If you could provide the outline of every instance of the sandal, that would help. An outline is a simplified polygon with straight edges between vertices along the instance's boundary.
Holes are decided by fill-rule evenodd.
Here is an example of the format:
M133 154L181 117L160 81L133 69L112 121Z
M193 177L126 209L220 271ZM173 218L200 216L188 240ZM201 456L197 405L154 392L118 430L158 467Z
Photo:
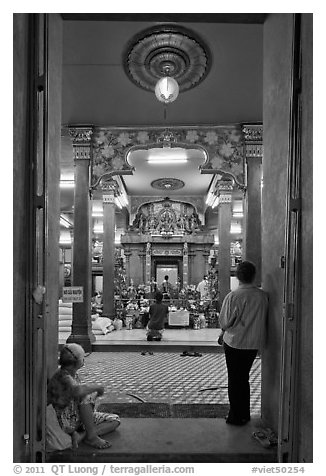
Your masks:
M272 446L270 441L264 431L257 431L252 434L252 437L258 441L264 448L269 448Z
M278 443L278 439L277 435L274 431L269 428L266 428L266 435L268 438L270 442L271 446L276 446Z

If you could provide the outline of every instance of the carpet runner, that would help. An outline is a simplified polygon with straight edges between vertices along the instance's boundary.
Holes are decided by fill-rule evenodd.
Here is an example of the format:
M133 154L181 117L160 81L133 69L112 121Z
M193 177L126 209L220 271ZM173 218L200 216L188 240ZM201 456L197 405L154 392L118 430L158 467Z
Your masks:
M227 415L229 408L229 404L179 404L157 403L107 403L103 402L98 406L97 410L103 412L114 413L118 414L121 418L223 418Z

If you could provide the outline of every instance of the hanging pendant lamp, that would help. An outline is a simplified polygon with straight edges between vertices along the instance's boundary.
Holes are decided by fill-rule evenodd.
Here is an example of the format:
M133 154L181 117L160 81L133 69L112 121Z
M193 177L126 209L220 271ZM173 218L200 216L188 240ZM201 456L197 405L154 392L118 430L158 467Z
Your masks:
M157 99L162 102L166 104L170 103L176 100L178 96L179 92L179 86L177 82L173 77L165 76L159 80L156 84L155 89L155 94Z

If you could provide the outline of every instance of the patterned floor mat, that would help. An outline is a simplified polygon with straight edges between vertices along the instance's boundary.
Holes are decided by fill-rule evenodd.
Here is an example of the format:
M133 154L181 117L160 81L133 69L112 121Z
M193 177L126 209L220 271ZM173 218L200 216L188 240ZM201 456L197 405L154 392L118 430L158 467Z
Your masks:
M78 372L84 383L102 383L106 390L99 402L106 403L138 403L143 401L147 403L187 404L228 404L227 383L227 372L224 354L204 354L200 357L181 357L179 353L156 352L152 355L135 352L94 352L85 358L85 366ZM261 373L260 358L256 358L250 374L251 396L251 414L260 414L261 396Z

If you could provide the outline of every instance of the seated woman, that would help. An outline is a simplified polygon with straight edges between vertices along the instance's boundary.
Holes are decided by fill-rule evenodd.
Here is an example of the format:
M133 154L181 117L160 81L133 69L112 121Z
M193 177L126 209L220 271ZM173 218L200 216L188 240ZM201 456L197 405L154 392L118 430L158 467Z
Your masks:
M164 331L164 326L167 320L169 311L167 305L162 303L163 295L161 292L157 292L155 296L156 303L150 305L149 312L149 321L147 327L147 340L149 341L156 340L160 341L162 337L163 329Z
M60 353L59 368L49 381L47 393L47 404L53 406L60 426L64 432L70 435L72 439L72 447L77 448L79 442L83 440L86 444L98 449L102 449L110 447L111 443L99 437L113 431L120 425L119 415L99 412L94 410L96 397L104 394L104 386L96 384L82 384L80 380L77 372L84 364L84 358L85 354L83 348L77 344L72 343L64 345Z

